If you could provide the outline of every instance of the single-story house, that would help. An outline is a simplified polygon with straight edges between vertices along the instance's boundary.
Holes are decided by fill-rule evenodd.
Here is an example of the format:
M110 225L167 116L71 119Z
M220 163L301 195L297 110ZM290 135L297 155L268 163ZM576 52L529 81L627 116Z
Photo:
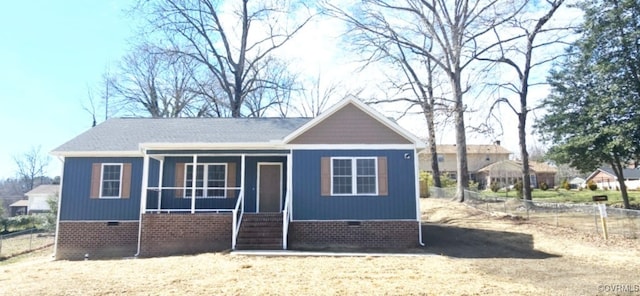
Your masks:
M26 215L28 211L29 200L24 199L23 200L19 200L14 202L9 205L10 211L9 217L13 217L21 215Z
M25 194L28 198L28 206L27 213L45 213L51 211L48 200L53 199L57 199L60 187L59 185L43 184L31 190Z
M299 249L333 247L402 248L421 245L417 152L425 147L424 143L392 121L358 100L346 98L316 118L139 118L109 119L56 148L52 154L64 159L55 250L58 259L134 256L146 257L207 252L231 249Z
M619 188L618 180L612 168L608 167L602 167L597 169L587 177L586 182L592 181L596 183L599 189L606 189L611 190ZM633 190L640 189L640 169L632 169L624 168L623 171L624 181L627 188Z
M491 183L495 182L501 187L509 186L515 184L517 181L522 179L522 163L514 160L504 160L486 166L477 171L478 183L486 185L482 188L488 188ZM557 172L556 168L540 162L530 161L529 163L531 187L538 188L542 182L546 183L549 187L555 187L555 176Z

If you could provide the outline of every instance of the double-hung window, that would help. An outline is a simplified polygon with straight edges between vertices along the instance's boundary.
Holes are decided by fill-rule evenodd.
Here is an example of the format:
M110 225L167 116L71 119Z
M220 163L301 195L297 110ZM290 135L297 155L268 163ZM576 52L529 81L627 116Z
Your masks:
M90 198L118 199L119 198L126 199L130 198L131 188L131 183L132 163L92 163L91 175Z
M196 198L226 198L226 191L225 189L227 186L226 182L227 166L226 164L209 163L211 164L197 164L195 171L195 194ZM185 171L185 186L184 198L191 198L194 181L194 164L186 164Z
M118 198L122 195L120 193L122 170L122 164L102 164L101 196L101 197L106 198Z
M331 167L332 195L378 195L378 178L377 158L373 157L335 157L331 159Z

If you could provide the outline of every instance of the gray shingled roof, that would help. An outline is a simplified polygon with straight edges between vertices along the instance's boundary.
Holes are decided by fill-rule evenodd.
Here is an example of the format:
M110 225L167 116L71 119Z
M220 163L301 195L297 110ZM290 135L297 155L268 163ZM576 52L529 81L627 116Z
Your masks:
M140 143L267 143L273 140L280 140L310 120L309 118L154 118L114 118L106 121L88 130L53 150L52 152L123 151L138 151Z
M638 169L632 169L624 168L623 171L623 175L625 179L633 179L635 180L640 179L640 170ZM606 172L611 175L615 177L615 173L611 167L600 167L599 169Z

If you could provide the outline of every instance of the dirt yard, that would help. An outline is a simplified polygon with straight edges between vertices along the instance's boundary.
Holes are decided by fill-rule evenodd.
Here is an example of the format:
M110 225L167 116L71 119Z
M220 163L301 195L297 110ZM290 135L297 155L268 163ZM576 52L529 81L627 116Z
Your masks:
M50 251L0 264L0 294L6 295L236 295L528 295L640 295L640 241L613 237L606 241L594 235L579 233L570 230L526 223L519 218L488 215L455 202L427 198L422 205L426 248L410 250L411 256L355 257L257 257L222 253L163 258L72 262L51 260Z

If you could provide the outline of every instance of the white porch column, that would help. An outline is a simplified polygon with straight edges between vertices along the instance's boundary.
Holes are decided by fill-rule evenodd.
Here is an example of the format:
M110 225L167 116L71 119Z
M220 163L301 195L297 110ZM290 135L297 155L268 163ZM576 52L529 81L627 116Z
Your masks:
M243 192L242 197L241 195L242 201L242 207L244 208L244 200L245 176L245 166L246 168L245 161L246 156L245 154L241 154L241 169L240 192ZM243 210L244 209L241 209L241 213Z
M287 202L289 205L288 209L290 213L289 214L290 218L292 216L293 212L292 202L293 196L292 192L293 188L293 183L292 179L293 173L293 163L292 159L293 159L292 155L293 151L291 150L290 150L288 155L287 156L287 192L290 193L287 197L288 198Z
M148 194L149 166L149 155L147 155L145 150L144 160L143 161L142 183L141 202L141 213L145 213L146 211L147 199Z
M157 209L159 213L161 209L161 204L163 188L163 172L164 160L164 156L163 158L159 160L159 170L158 185L159 189L158 194Z
M197 162L198 156L194 154L193 157L192 175L191 202L191 214L195 213L196 189L196 187L197 181L196 183L197 177Z

